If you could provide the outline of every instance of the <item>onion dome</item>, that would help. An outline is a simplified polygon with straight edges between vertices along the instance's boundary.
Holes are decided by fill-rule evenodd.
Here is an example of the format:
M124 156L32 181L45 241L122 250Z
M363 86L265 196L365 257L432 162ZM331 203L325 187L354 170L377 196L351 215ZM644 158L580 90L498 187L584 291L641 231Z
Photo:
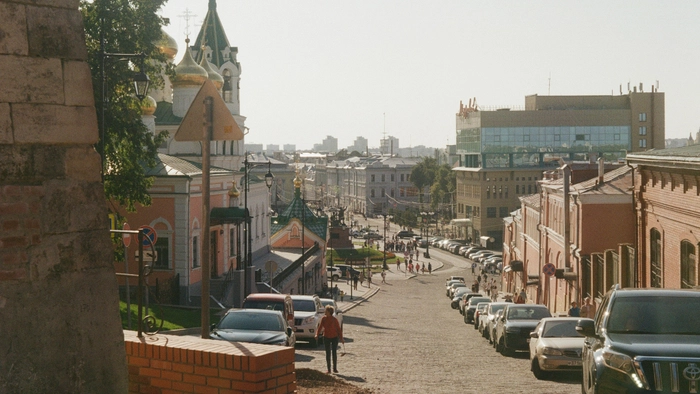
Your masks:
M189 46L189 37L186 41L186 49L182 60L175 68L175 76L171 81L174 87L181 86L200 86L208 79L209 75L206 70L195 62L192 56Z
M178 46L176 40L172 36L168 35L165 31L161 29L162 37L156 42L156 46L160 51L161 53L165 54L167 58L171 61L173 61L178 51Z
M200 61L200 66L205 69L208 74L208 78L212 81L218 90L222 88L224 81L223 77L216 71L213 68L210 62L206 58L203 54L201 63Z
M294 182L294 186L296 189L300 189L303 183L301 177L300 179L298 172L293 181Z
M240 192L236 186L236 182L233 182L231 189L228 192L228 196L232 198L237 198L240 196Z
M145 96L147 97L143 99L140 104L142 113L142 115L152 115L155 113L157 105L156 101L153 97L149 96Z

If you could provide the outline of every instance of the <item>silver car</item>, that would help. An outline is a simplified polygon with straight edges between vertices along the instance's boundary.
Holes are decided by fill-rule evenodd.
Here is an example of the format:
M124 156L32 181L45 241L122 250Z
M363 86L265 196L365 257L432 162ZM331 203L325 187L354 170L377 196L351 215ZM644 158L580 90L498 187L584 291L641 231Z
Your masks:
M578 317L553 317L542 319L530 335L529 348L530 352L531 370L537 379L545 379L549 373L556 371L582 370L582 349L585 337L578 333L575 328L579 320L591 320Z

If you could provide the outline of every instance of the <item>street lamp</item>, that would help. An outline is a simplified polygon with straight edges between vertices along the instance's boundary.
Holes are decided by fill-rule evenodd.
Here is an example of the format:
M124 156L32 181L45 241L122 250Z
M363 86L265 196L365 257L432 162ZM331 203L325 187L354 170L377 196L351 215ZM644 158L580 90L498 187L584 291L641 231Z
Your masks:
M430 219L434 214L434 212L421 212L421 215L424 219L424 223L427 219L427 226L424 226L425 230L426 246L425 258L430 258L429 249L430 243L428 237L429 235Z
M388 215L384 214L386 215L380 215L383 216L384 226L384 236L383 240L384 242L383 263L383 268L384 270L388 270L388 266L386 260L386 241L387 219L391 220L393 217L392 215Z
M119 61L134 59L139 59L139 72L134 74L132 78L135 90L135 96L141 101L146 97L149 88L150 80L148 76L144 71L144 63L146 55L143 53L134 54L114 53L108 53L105 51L104 22L104 18L101 18L100 39L100 75L102 87L101 92L101 104L102 102L100 124L101 128L100 133L100 141L99 150L101 155L102 175L104 180L105 159L106 153L106 134L105 115L106 107L109 102L106 93L107 86L106 69L106 60L109 58L115 58Z
M246 234L246 262L244 268L245 279L244 282L244 298L249 294L251 290L249 282L249 278L252 267L252 241L251 222L252 218L249 212L248 205L248 195L250 191L250 170L253 168L258 167L262 164L251 164L248 160L248 152L246 152L244 162L244 177L245 181L244 210L246 217L244 230ZM274 176L271 172L271 162L268 160L267 164L268 168L268 172L264 175L265 183L269 192L274 180Z

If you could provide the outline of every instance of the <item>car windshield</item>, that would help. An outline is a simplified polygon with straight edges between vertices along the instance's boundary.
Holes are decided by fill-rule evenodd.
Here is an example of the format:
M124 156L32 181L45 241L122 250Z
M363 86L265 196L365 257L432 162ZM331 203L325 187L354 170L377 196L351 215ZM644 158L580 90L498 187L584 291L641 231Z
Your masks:
M315 312L316 310L316 306L313 300L293 300L293 306L295 311L308 311Z
M510 320L539 320L546 317L552 317L548 310L544 308L522 307L512 307L508 309L508 313L507 318Z
M697 312L700 308L700 297L668 296L655 296L651 297L620 297L616 298L611 308L607 328L609 333L652 334L689 335L700 335L700 316Z
M490 298L486 297L474 297L469 300L469 305L472 306L476 306L478 303L490 301Z
M503 309L506 306L504 305L497 305L493 304L491 305L490 306L490 314L495 314L499 311Z
M543 329L542 337L550 338L559 337L583 337L575 329L577 324L577 320L567 320L565 321L550 321L546 323Z
M265 331L283 331L284 329L282 319L274 314L264 313L244 312L228 313L220 322L217 326L217 328L222 330L227 329L246 330Z
M246 300L243 307L249 309L261 309L282 311L284 308L284 303L277 301L253 300Z
M335 309L334 301L332 300L321 300L321 304L325 307L325 306L330 305L334 307Z

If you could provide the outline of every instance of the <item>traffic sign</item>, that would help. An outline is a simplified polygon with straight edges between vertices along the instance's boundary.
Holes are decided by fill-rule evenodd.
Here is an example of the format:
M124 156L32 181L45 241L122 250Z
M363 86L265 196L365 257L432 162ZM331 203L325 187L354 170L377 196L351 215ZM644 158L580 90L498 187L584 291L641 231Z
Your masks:
M548 263L544 265L542 270L545 275L550 276L554 275L556 271L556 269L555 265L551 263Z
M139 230L143 230L144 238L142 243L144 247L151 247L151 245L155 245L155 244L157 240L157 233L155 229L149 226L144 225L140 227L139 226Z
M123 234L122 235L122 239L124 246L128 248L130 244L131 240L131 234L125 234L127 233ZM130 230L130 225L129 227L128 223L124 223L122 229L125 230Z

